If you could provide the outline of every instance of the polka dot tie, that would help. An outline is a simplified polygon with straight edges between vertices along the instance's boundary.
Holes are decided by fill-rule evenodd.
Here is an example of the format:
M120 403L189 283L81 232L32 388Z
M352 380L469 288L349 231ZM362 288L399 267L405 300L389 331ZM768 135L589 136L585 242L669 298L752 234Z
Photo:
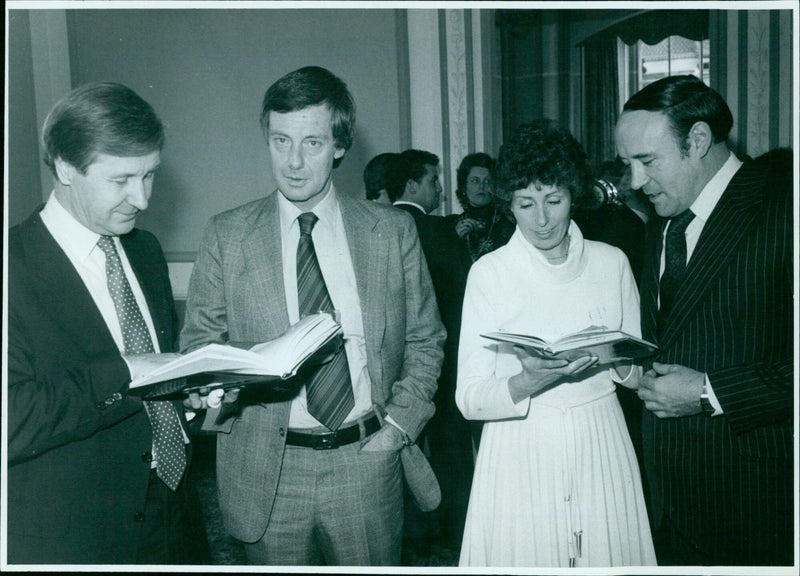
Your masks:
M320 366L306 385L308 412L331 430L337 430L354 406L354 397L347 358L343 347L330 361ZM297 250L297 285L299 310L301 316L334 310L317 258L311 233L318 218L311 212L306 212L297 217L301 233Z
M153 353L154 349L150 334L125 274L112 237L102 235L97 245L106 254L106 271L108 288L114 303L122 331L125 354ZM182 428L174 406L168 401L149 401L144 403L152 428L154 455L157 460L157 474L168 487L175 491L184 473L186 466L186 455Z

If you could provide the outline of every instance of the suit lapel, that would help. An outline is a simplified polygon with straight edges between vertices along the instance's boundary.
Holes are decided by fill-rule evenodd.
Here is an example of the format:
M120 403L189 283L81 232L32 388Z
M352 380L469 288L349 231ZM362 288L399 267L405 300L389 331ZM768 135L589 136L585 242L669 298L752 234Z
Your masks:
M27 238L27 257L30 262L29 269L39 276L38 281L32 284L40 289L42 305L49 309L48 316L60 324L65 335L70 335L75 349L85 350L88 356L94 356L106 353L110 349L116 349L116 344L99 310L80 276L66 255L46 228L37 213L29 222Z
M667 346L673 341L683 325L688 321L690 313L699 305L707 291L711 289L714 279L725 269L732 254L738 250L741 242L748 233L757 211L753 209L760 203L760 187L753 185L746 168L742 167L723 194L704 227L690 261L687 266L685 280L676 293L675 304L662 332L661 347Z
M379 350L385 327L386 283L388 259L388 246L379 229L379 219L374 213L341 192L336 192L340 207L355 273L362 313L367 350Z
M254 280L248 289L251 293L251 301L256 309L254 312L276 337L281 334L289 327L289 318L287 309L283 276L282 247L280 232L280 220L277 195L281 192L277 191L263 199L263 210L255 211L246 223L248 228L242 248L242 256L249 273L248 277Z

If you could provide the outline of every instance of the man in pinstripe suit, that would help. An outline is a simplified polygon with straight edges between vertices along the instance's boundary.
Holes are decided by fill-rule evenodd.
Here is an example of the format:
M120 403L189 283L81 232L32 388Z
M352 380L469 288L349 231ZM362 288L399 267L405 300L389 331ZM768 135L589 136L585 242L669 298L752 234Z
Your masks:
M792 428L793 408L792 188L778 185L756 162L738 160L725 144L732 124L732 114L721 96L690 75L663 79L643 89L626 103L616 129L617 152L632 171L632 187L644 189L659 217L650 221L641 289L643 338L657 342L660 350L641 380L639 394L646 408L643 418L645 465L651 488L653 525L659 563L690 565L785 565L793 562ZM683 221L686 231L669 235Z

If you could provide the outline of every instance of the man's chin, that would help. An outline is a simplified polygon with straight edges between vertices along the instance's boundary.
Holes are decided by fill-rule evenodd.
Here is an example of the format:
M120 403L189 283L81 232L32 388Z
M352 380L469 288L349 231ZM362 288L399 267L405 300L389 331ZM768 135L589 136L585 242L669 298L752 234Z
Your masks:
M135 220L133 220L128 222L120 223L108 227L108 234L111 235L121 236L130 232L135 228Z

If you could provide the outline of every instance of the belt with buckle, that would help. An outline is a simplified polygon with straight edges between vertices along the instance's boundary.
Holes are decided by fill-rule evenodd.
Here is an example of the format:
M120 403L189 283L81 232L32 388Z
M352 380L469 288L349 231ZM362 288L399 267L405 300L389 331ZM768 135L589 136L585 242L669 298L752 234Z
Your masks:
M341 446L351 444L369 436L378 430L381 426L377 416L373 416L363 421L364 433L362 437L359 422L333 432L321 433L306 433L290 430L288 430L286 437L286 445L312 448L318 450L335 449Z

